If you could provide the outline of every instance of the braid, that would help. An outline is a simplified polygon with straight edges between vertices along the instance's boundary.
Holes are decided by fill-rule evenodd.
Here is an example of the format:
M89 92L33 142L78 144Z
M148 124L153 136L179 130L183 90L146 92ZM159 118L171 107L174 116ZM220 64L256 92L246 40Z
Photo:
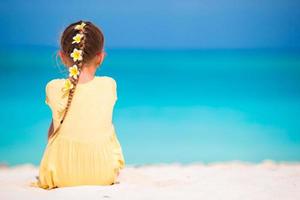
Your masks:
M62 124L65 118L71 104L75 91L77 85L79 80L79 76L82 69L83 64L83 60L76 60L75 63L78 68L79 75L78 76L76 79L74 77L70 76L69 79L72 83L73 85L73 87L70 91L68 97L67 105L65 109L67 110L64 113L62 120L61 119L60 124ZM80 43L78 43L74 45L76 49L82 50L82 57L84 56L85 38L83 32L84 34L84 30L82 29L78 31L80 32L78 33L83 34L83 38L81 39Z
M66 84L69 84L68 95L67 105L66 106L65 111L57 129L51 134L49 138L55 135L55 134L59 129L64 121L65 118L67 114L73 98L79 79L80 73L82 69L83 65L83 61L85 46L86 37L85 32L86 34L84 27L86 24L82 21L80 21L80 24L77 24L74 29L76 30L73 38L74 40L72 43L73 51L74 52L70 54L73 59L74 66L73 64L73 66L69 68L70 74L68 78L66 79L65 86L66 87ZM73 71L75 68L75 72L72 73L72 69ZM76 54L79 50L80 54Z

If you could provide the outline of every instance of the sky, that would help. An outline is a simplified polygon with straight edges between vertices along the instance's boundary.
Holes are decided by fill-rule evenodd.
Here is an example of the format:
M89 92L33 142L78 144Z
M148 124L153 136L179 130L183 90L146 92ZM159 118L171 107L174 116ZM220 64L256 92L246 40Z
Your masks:
M0 17L1 35L0 45L43 45L58 46L60 34L67 25L80 19L91 21L101 28L105 36L106 47L111 48L190 48L196 49L201 48L300 48L300 0L184 0L153 0L149 1L137 0L118 1L114 0L76 0L72 1L46 0L0 0Z

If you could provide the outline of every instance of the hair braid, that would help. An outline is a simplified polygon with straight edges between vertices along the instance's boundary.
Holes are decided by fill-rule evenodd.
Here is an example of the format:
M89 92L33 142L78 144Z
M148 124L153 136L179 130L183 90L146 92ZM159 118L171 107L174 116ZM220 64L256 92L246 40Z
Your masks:
M72 30L76 30L75 33L76 36L79 32L79 34L82 34L82 37L79 42L72 44L73 49L81 50L82 54L81 52L82 59L78 59L75 61L73 61L74 65L72 66L76 66L78 71L76 78L75 77L70 75L67 80L68 80L71 82L72 86L70 89L68 93L68 97L67 104L64 110L63 116L56 130L49 135L48 133L48 139L53 136L54 136L61 126L62 122L63 123L66 116L68 112L78 83L80 74L83 66L83 59L85 52L85 46L86 46L85 42L86 40L85 29L83 26L82 28L77 30L76 28L80 24L72 24L76 27ZM86 27L87 24L86 24L82 21L78 22L82 25L83 23Z
M73 77L69 77L69 78L74 86L70 91L68 97L67 105L65 109L67 110L64 113L62 120L61 119L60 124L62 124L65 118L71 104L75 91L77 85L79 80L79 76L82 69L83 64L83 60L78 60L74 62L78 68L79 74L77 78L75 80ZM83 30L79 30L79 33L83 34L83 37L78 45L74 45L76 49L76 46L78 47L78 49L82 50L82 57L84 57L85 38L84 34L84 28Z

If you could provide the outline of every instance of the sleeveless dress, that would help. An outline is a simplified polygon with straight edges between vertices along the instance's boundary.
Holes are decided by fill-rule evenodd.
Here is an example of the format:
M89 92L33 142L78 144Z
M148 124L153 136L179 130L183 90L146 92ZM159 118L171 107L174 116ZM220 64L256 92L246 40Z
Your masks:
M88 82L84 83L78 83L70 106L67 114L62 125L54 137L49 140L40 163L38 181L30 184L44 189L50 189L60 187L83 185L110 185L115 184L119 171L125 167L125 162L120 144L116 135L114 125L112 121L113 111L114 106L117 99L117 86L115 81L112 77L106 76L94 76L94 78ZM61 89L63 87L65 79L53 79L46 84L46 98L45 103L49 106L52 111L53 125L55 131L58 126L63 116L67 102L67 97Z

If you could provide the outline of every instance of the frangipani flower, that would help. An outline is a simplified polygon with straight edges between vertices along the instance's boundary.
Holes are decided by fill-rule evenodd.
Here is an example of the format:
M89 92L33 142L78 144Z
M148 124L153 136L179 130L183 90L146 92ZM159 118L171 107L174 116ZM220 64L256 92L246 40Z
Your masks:
M73 88L73 85L71 81L69 80L71 79L66 79L65 82L64 87L62 89L63 92L65 92Z
M81 40L84 35L79 33L78 33L73 37L73 41L72 44L76 43L80 43Z
M69 76L75 78L73 79L77 79L77 78L79 75L79 71L77 65L73 65L73 66L69 68Z
M70 54L73 59L74 62L78 60L80 60L78 61L82 60L82 50L77 50L79 49L74 48L73 52Z
M75 28L77 30L83 30L83 29L86 24L83 22L79 25L76 25Z

